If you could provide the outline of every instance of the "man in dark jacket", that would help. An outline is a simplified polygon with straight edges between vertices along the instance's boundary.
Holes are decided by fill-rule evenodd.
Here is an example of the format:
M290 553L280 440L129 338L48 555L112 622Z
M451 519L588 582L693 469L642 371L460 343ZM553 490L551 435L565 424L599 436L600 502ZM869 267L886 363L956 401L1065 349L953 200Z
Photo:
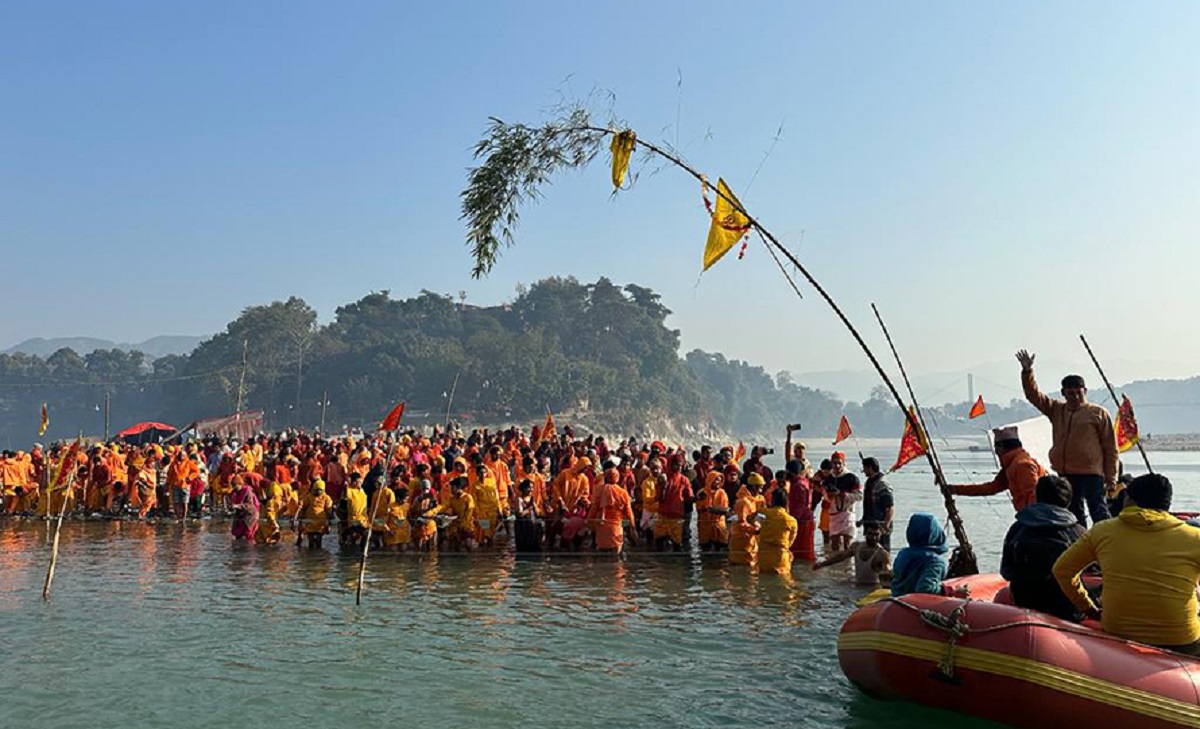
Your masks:
M874 522L881 529L880 544L890 552L894 512L894 500L892 488L884 478L877 458L867 456L862 462L866 482L864 488L863 514L862 519L863 525Z
M1002 576L1009 581L1013 600L1016 605L1066 619L1075 619L1076 611L1069 599L1064 595L1052 573L1052 568L1059 556L1085 532L1074 514L1066 508L1071 504L1072 488L1071 483L1061 477L1048 475L1039 479L1036 485L1036 502L1019 511L1005 538L1000 571Z

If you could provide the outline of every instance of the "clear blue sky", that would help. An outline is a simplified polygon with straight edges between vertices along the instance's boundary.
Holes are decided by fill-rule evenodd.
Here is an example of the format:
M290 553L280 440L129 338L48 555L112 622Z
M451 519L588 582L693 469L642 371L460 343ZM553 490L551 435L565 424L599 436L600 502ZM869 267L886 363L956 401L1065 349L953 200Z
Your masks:
M518 241L487 281L471 281L457 197L487 116L537 122L561 92L583 97L595 87L614 91L617 111L645 138L669 140L712 177L723 174L753 213L791 244L871 335L869 302L878 301L917 371L938 371L1003 359L1022 346L1070 363L1082 359L1076 335L1087 331L1097 348L1148 365L1133 375L1200 373L1200 338L1194 338L1200 209L1200 3L749 3L733 16L727 3L146 2L9 2L0 7L0 199L5 272L0 346L33 336L87 335L129 341L164 333L215 333L244 306L298 293L329 319L335 307L379 288L405 297L425 288L484 304L512 298L515 285L557 273L641 283L662 292L685 343L792 372L862 367L864 361L815 295L797 303L760 246L697 277L707 223L695 183L671 171L642 177L633 191L611 200L604 164L558 181L542 204L526 212ZM747 185L781 123L785 131L752 187Z

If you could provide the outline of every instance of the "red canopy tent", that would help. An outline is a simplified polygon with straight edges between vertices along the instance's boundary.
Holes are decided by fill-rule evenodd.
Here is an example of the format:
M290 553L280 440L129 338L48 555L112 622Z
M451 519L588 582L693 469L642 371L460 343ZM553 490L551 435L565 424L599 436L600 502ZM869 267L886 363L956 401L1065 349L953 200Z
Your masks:
M133 425L117 434L117 438L131 444L142 444L156 442L176 433L176 427L158 422L147 421Z

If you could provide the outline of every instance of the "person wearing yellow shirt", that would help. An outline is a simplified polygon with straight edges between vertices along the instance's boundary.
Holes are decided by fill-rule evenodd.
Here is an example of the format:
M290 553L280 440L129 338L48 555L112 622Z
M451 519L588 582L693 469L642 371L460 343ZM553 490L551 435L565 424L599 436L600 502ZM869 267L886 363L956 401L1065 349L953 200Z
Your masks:
M662 463L659 459L654 458L649 461L648 468L648 475L642 481L638 489L638 494L641 507L641 517L639 525L647 544L653 544L653 534L658 512L658 484L663 475Z
M756 564L759 550L759 542L757 516L761 508L759 491L766 483L760 474L751 474L744 485L739 489L734 509L734 514L730 528L729 552L730 564L752 566Z
M765 517L760 524L758 538L759 542L758 567L760 573L790 574L792 566L791 546L798 534L798 521L787 512L787 493L782 489L776 489L772 495L771 506L766 509Z
M446 527L445 534L448 545L452 547L464 546L468 549L472 549L475 545L475 501L471 494L467 492L468 480L464 475L450 481L451 495L443 511L455 519Z
M1054 565L1053 574L1064 593L1078 609L1093 618L1099 618L1104 631L1123 638L1194 656L1200 656L1200 622L1197 618L1196 586L1200 575L1200 530L1169 514L1173 492L1171 482L1160 474L1145 474L1134 479L1126 488L1127 498L1133 503L1121 511L1117 518L1100 521L1063 552ZM1080 573L1093 562L1098 563L1104 577L1102 614L1082 585Z
M489 544L493 541L503 510L496 481L490 469L485 464L476 465L476 481L469 489L474 500L475 512L475 520L478 527L476 534L476 540L481 544Z
M308 547L314 549L321 548L322 537L329 532L329 521L333 511L333 501L326 493L326 486L323 480L317 479L313 484L303 501L299 513L299 523L302 533L308 537Z
M278 523L278 518L283 501L282 491L278 483L269 481L264 488L264 494L260 500L261 506L258 528L254 536L256 544L277 544L281 539L281 534Z
M390 510L397 500L394 489L395 483L387 484L381 484L372 495L370 500L369 513L371 518L373 539L372 546L381 546L389 533L389 525L388 521Z
M394 489L395 497L394 502L388 510L383 541L383 546L398 551L403 551L409 549L412 539L412 532L409 520L409 515L411 506L408 497L408 489L404 486L400 486Z
M350 475L340 506L342 518L339 533L339 540L342 545L361 545L365 539L369 519L367 511L367 496L362 487L362 475L355 470Z
M416 549L423 551L435 550L437 546L437 539L438 529L435 517L442 512L442 507L435 495L432 482L428 480L422 480L418 486L418 493L411 505L409 513L410 520L415 526L412 535L412 539Z

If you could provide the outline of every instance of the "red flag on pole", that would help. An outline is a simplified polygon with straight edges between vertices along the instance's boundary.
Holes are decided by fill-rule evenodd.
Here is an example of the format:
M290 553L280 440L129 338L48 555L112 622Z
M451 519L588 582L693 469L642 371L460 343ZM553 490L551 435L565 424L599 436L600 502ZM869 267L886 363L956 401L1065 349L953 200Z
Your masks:
M739 441L734 457L734 461L739 464L745 456L746 450L743 442Z
M541 435L541 439L545 440L553 438L556 436L556 425L551 411L547 407L547 417L542 429Z
M388 414L379 426L379 430L384 431L392 431L398 429L405 407L405 403L401 402L391 411Z
M852 429L845 415L843 415L840 420L835 438L832 445L836 445L847 438L849 438L853 433Z
M80 449L81 441L77 438L60 461L58 471L55 476L52 488L56 489L62 486L70 472L74 471L78 464L78 454Z
M1115 427L1118 452L1124 452L1134 447L1138 442L1140 437L1136 418L1132 404L1128 397L1123 395L1121 404L1120 404L1115 422Z
M986 409L982 395L981 394L971 408L969 414L969 419L974 419L983 415L986 414Z
M905 420L905 428L897 460L889 471L895 471L914 459L924 455L927 451L928 443L926 436L918 426L915 430L913 424L916 420L915 410L909 408L910 417Z

